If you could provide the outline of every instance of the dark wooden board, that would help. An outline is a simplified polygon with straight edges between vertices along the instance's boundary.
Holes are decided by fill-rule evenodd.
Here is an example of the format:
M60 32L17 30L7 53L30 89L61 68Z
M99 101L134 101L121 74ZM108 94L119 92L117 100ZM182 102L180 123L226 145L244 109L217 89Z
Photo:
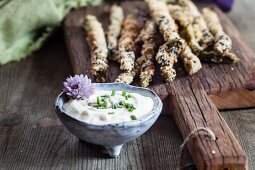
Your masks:
M254 66L251 64L255 57L253 53L247 45L243 42L241 37L233 25L225 15L219 10L215 8L221 19L224 24L224 28L233 40L233 51L241 58L241 62L234 65L214 64L203 64L203 69L197 74L193 76L188 76L180 63L176 65L178 71L176 81L165 83L159 76L155 76L153 84L151 87L162 99L166 107L164 108L165 112L171 113L174 117L179 128L184 138L193 130L198 127L209 127L214 131L218 139L215 143L209 140L200 134L191 141L188 146L190 153L198 168L203 169L217 169L221 168L240 169L245 169L247 165L247 161L243 150L219 112L217 108L222 109L230 109L237 108L254 107L255 93L255 87ZM90 71L90 58L89 51L81 25L82 20L86 14L95 14L103 24L104 28L107 28L108 22L108 11L109 5L105 4L104 6L83 8L72 12L68 15L65 21L65 37L73 70L75 74L83 73L91 76ZM139 18L146 10L146 5L142 2L135 2L122 2L121 4L124 9L125 13L131 13ZM117 63L110 63L110 68L106 78L108 82L112 82L117 76L119 72ZM212 154L213 149L216 153ZM133 84L137 85L137 81Z

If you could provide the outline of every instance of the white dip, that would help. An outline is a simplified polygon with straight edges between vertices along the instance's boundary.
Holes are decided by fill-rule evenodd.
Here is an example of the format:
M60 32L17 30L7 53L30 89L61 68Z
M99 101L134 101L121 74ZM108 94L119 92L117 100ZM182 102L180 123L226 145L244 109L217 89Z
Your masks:
M83 100L71 99L63 105L63 110L69 115L79 120L90 124L99 125L124 122L135 120L152 111L154 103L150 97L146 97L137 93L129 93L121 91L116 91L95 91L93 95L92 95L87 99Z

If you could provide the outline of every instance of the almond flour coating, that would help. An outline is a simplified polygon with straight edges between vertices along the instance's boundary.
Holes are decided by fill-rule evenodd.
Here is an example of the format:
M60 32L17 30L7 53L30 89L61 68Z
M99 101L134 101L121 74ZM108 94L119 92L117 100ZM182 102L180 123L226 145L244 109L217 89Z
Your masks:
M94 76L96 80L96 82L105 82L105 74L109 66L108 65L107 57L108 53L104 32L101 24L94 15L87 15L84 21L84 28L86 32L86 37L91 53L91 72Z
M183 36L188 43L188 44L191 48L194 53L199 54L199 52L203 50L203 49L198 42L196 38L195 31L192 24L192 20L190 20L190 17L181 6L177 5L168 4L168 8L171 15L181 28L181 35L183 35Z
M194 54L192 52L189 46L186 46L185 50L182 51L180 56L182 61L183 61L184 65L185 68L187 72L191 75L199 71L202 67L202 65L200 59Z
M215 12L208 8L203 8L202 12L206 21L210 31L215 37L215 41L214 50L220 54L226 51L230 51L230 50L232 47L232 41L228 35L223 31L223 28L221 24L220 20Z
M197 40L203 48L204 49L206 48L213 43L213 37L208 28L204 18L194 3L190 0L178 0L178 4L182 7L188 12L190 16L190 20L192 21L195 34Z
M155 53L157 45L156 43L157 29L155 22L148 20L146 23L144 28L139 35L139 38L142 43L143 43L141 52L141 56L136 60L135 65L136 74L139 74L140 72L139 78L140 76L140 83L142 87L148 87L155 73L155 69L153 61L154 61Z
M135 55L134 50L135 44L135 40L138 35L139 29L137 21L130 15L128 15L124 21L122 26L121 35L118 41L118 55L116 59L120 64L120 69L126 72L131 72L134 67Z
M131 84L133 81L134 77L134 73L132 72L123 72L125 73L121 73L116 79L115 82L122 83Z
M139 35L136 40L137 43L138 41L144 45L142 45L141 56L135 61L135 65L131 72L127 72L121 73L115 81L118 82L122 82L130 84L136 76L140 75L141 86L146 85L147 85L146 88L152 80L152 76L153 76L155 71L153 62L155 53L156 44L155 40L157 33L157 29L156 24L152 21L148 20L145 25L145 26L141 31Z
M175 23L168 10L166 2L162 0L146 0L147 3L150 11L151 16L154 21L158 26L160 31L163 36L165 42L159 49L157 53L156 58L157 62L161 65L161 74L165 80L170 81L174 80L176 76L176 72L174 68L173 67L175 62L177 62L177 58L182 50L185 49L186 44L185 40L182 39L178 33L178 29ZM165 70L163 69L166 68Z
M123 8L117 5L112 5L110 9L110 14L109 21L110 19L110 24L108 28L107 36L107 40L108 48L111 53L111 55L109 55L109 58L113 60L117 60L116 54L117 48L117 44L118 38L120 34L121 30L121 26L124 18Z

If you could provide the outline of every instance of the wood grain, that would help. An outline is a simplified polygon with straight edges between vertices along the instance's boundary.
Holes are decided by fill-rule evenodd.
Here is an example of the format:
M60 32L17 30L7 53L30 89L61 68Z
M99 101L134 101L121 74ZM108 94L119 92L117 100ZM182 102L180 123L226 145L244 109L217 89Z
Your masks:
M198 127L208 127L212 129L218 138L216 142L209 141L201 134L195 137L188 146L191 155L196 164L198 169L222 169L226 168L235 169L247 169L247 160L244 152L240 145L215 106L213 102L221 109L248 107L255 107L254 103L255 95L254 90L255 84L253 75L254 73L254 67L250 62L254 56L253 52L242 40L239 34L233 25L223 13L214 7L214 9L219 15L224 25L225 30L229 34L233 41L233 52L237 54L243 61L233 65L215 64L204 64L202 70L197 74L191 77L186 74L180 62L176 65L178 72L177 78L174 82L165 83L157 74L151 87L159 95L163 101L165 106L173 106L171 107L164 107L164 111L172 113L181 132L184 138L192 131ZM88 13L96 15L103 24L104 28L107 28L108 22L108 12L109 5L105 5L101 7L90 7L71 12L65 21L65 37L71 61L73 69L75 74L85 73L91 76L89 64L90 60L89 52L81 25L82 18ZM122 2L121 4L124 9L125 13L131 13L138 18L146 16L146 6L143 2L133 1L132 3ZM106 78L109 82L113 81L119 72L118 66L114 63L110 63L110 70ZM240 102L238 102L242 96L245 99ZM212 99L209 98L207 94L212 94ZM230 94L227 99L225 100L226 94ZM133 83L138 86L137 80ZM234 101L231 97L235 97ZM233 101L229 106L230 101Z
M68 56L62 35L62 31L58 30L56 35L50 40L46 44L43 48L26 59L19 62L14 62L0 67L0 114L15 113L14 117L4 116L0 116L0 123L3 119L8 121L15 120L9 125L0 125L0 170L23 169L104 169L108 170L119 169L150 169L175 170L179 147L182 142L182 137L172 117L168 116L161 116L153 127L145 134L136 140L125 145L120 158L116 159L108 159L107 155L102 154L101 148L79 141L64 128L58 124L53 105L56 95L62 88L62 82L68 75L72 75L71 67L68 60ZM254 148L255 144L255 137L254 133L255 127L255 109L243 109L220 112L224 118L244 149L249 160L249 169L255 170L255 152ZM228 15L251 47L255 50L255 41L254 22L251 22L255 16L254 9L255 1L251 0L235 1L234 10ZM57 133L59 142L52 139ZM162 94L167 89L162 86ZM171 98L171 96L161 95L165 98ZM61 149L55 149L59 148L59 144L63 145ZM40 126L47 123L47 127ZM195 169L193 165L189 169Z

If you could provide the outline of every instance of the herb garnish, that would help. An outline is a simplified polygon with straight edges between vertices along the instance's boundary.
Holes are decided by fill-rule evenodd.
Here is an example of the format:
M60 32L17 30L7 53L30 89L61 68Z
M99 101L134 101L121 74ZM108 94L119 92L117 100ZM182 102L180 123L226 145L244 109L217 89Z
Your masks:
M113 89L111 95L111 96L115 96L115 89Z
M109 115L114 114L116 113L114 112L108 112Z
M137 120L137 117L134 115L129 116L131 117L131 120Z
M104 108L107 108L107 101L105 100L103 100L103 104Z
M122 91L122 96L125 97L126 95L126 91Z
M106 95L102 95L101 98L106 99L106 98L110 98L110 95L104 94Z
M121 96L125 97L125 100L122 100L118 103L110 102L111 103L111 107L112 109L123 108L127 109L130 113L131 112L136 109L132 103L129 103L125 101L127 100L132 97L132 96L125 91L122 91L122 92ZM107 99L109 99L112 97L110 96L115 96L116 92L113 88L112 93L111 95L104 94L106 95L97 96L97 104L88 104L93 106L92 107L99 109L107 109L107 105L108 105Z
M97 96L97 104L100 105L100 98L101 97Z

